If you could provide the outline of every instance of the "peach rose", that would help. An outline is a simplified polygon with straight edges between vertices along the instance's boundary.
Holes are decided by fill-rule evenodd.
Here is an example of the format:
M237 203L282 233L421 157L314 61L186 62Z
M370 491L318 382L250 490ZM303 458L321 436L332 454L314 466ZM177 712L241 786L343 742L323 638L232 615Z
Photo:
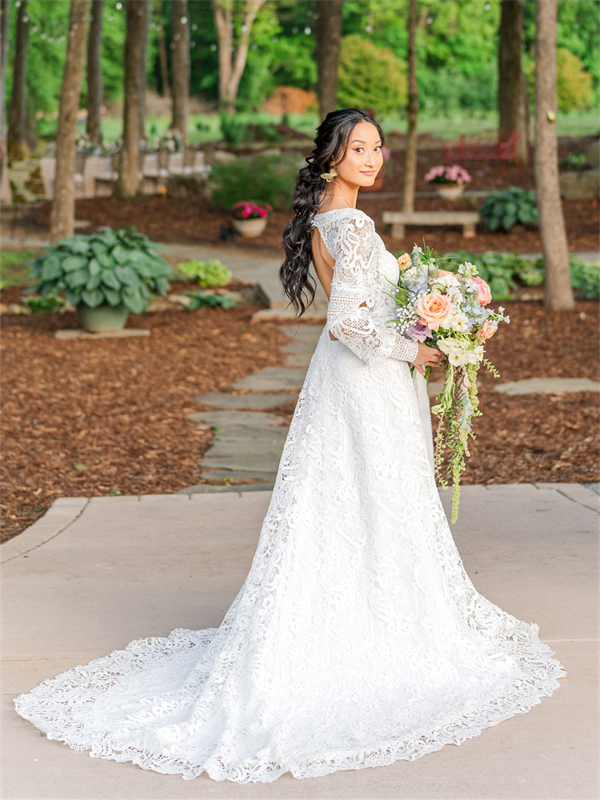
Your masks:
M482 278L477 277L472 280L477 284L478 290L478 294L476 299L480 302L481 305L486 305L490 302L492 298L492 294L489 286Z
M446 275L448 275L455 274L448 271L441 269L437 271L439 272L438 273L437 277L442 277Z
M481 329L476 334L479 338L484 339L488 339L492 337L497 329L497 322L490 322L486 320L483 325Z
M409 255L405 253L397 259L398 265L401 270L404 270L411 267L412 263L411 259Z
M448 317L454 310L452 305L447 296L437 293L432 293L418 299L416 307L418 312L421 316L421 323L428 325L431 330L437 331L439 327Z

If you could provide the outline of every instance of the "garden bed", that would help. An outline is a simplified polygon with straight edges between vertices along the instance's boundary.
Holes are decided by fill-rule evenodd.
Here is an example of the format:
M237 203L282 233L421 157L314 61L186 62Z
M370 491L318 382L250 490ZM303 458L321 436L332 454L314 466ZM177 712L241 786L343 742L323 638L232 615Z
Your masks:
M210 445L212 433L198 430L185 416L199 409L194 394L221 391L249 373L280 364L280 346L287 340L274 323L250 324L251 315L259 306L245 306L224 311L210 309L131 316L126 327L151 329L147 338L58 341L52 335L57 328L81 326L74 312L44 316L6 316L2 318L3 403L3 452L2 541L12 537L39 518L58 496L170 493L203 481L198 462Z

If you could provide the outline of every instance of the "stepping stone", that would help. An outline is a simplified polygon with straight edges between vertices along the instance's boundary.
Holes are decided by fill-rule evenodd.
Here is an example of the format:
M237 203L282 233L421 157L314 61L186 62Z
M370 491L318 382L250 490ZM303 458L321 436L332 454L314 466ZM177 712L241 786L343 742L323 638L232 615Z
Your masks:
M61 340L84 339L124 338L136 336L150 336L150 330L146 329L130 329L124 328L124 329L100 332L91 332L84 329L59 329L55 331L54 338Z
M294 390L300 390L303 384L306 372L305 370L285 367L267 367L252 375L247 376L233 384L234 388L246 389L259 392Z
M322 325L303 325L297 323L293 325L279 325L278 327L280 331L285 335L292 338L296 342L312 343L315 347L322 333L323 329Z
M557 378L531 378L513 382L508 382L495 387L495 391L511 395L523 395L535 393L542 393L551 394L569 392L600 392L600 383L588 379L576 378Z
M307 370L310 364L314 350L314 347L310 352L300 353L287 353L284 360L284 367L302 368Z
M278 406L291 400L296 400L298 396L297 393L291 394L252 394L240 395L221 393L196 395L195 399L199 404L212 406L219 409L248 409L260 411Z
M267 483L273 483L277 475L277 471L259 471L237 470L216 469L204 472L204 477L210 480L222 480L229 479L234 480L251 479Z
M284 322L289 321L293 321L297 322L295 311L275 308L267 308L254 313L251 319L253 323L264 321L279 321ZM327 311L307 311L302 317L300 324L306 324L309 322L325 323L327 319Z
M226 484L222 485L202 484L198 484L182 490L176 494L186 494L186 495L215 493L234 492L241 494L241 492L264 491L269 491L273 489L274 481L249 484ZM211 473L205 473L208 478Z
M279 437L281 431L287 432L287 427L281 427L282 418L276 415L263 412L228 410L220 410L216 411L195 412L185 415L194 422L205 423L211 427L218 428L217 437L235 438L230 433L235 430L235 436L240 435L254 437L264 434L275 437Z
M267 448L263 447L259 449L254 441L251 447L246 448L240 447L239 442L223 442L215 445L204 459L199 462L201 467L213 469L241 470L251 472L272 472L277 470L281 456L282 444L278 443Z

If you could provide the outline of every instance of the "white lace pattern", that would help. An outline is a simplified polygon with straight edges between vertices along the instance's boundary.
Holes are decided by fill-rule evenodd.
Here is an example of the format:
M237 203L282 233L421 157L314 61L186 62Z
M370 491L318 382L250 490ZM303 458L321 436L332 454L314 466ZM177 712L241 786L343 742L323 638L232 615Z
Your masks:
M198 630L176 629L167 637L146 638L44 681L14 700L17 712L48 735L90 755L192 779L204 772L217 781L271 782L287 771L297 778L322 776L335 771L385 765L400 759L410 760L480 734L483 729L528 710L559 687L557 679L566 673L548 645L539 642L537 625L514 618L478 593L465 571L441 505L427 453L409 363L395 355L397 342L384 325L386 276L394 280L399 266L373 233L372 222L362 212L346 211L319 216L317 222L332 253L339 254L331 313L312 358L286 440L272 496L249 573L219 628ZM364 274L359 274L359 262L367 257ZM330 340L331 329L341 341Z

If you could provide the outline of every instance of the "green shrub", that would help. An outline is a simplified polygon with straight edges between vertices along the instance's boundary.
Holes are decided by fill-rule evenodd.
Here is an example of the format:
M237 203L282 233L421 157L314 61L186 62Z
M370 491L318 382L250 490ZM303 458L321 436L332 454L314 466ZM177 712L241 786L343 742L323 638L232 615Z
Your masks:
M26 302L32 314L50 314L54 312L65 305L65 300L54 295L49 294L41 297L30 297L26 298Z
M600 262L592 263L587 262L571 257L570 264L571 283L577 294L587 299L595 299L600 297Z
M482 279L489 284L494 300L507 300L514 297L513 293L518 287L516 275L521 260L518 253L505 253L490 251L480 254L473 254L466 251L455 251L447 254L445 258L457 263L469 261L475 265Z
M585 169L588 165L587 157L586 153L580 152L572 152L558 162L560 166L570 169Z
M210 294L197 289L195 292L186 292L185 295L191 298L187 310L194 310L201 307L222 308L226 309L236 306L235 300L230 297L226 297L216 294Z
M68 302L74 305L81 303L94 308L106 303L114 307L124 303L131 312L140 313L144 311L147 300L159 292L164 295L170 287L168 278L174 277L171 267L158 253L158 247L143 234L137 232L135 228L125 227L112 230L107 227L100 227L97 233L65 238L49 248L44 254L33 261L32 277L39 279L37 284L26 291L47 295L57 295L64 292Z
M279 155L258 155L249 160L239 159L229 164L213 164L210 181L213 186L211 197L213 203L229 209L234 203L246 198L247 192L251 189L252 198L257 202L268 203L275 209L288 211L291 207L291 202L299 167L297 156Z
M494 231L500 228L508 230L516 223L538 225L538 213L535 193L518 187L509 187L509 189L491 192L487 197L479 212L482 218L486 220L488 229Z
M222 111L219 116L222 135L226 142L234 147L238 146L246 139L247 124L235 114L230 114Z
M200 261L195 259L177 265L177 271L189 278L196 279L200 286L206 287L211 286L225 286L231 281L232 275L231 271L218 260Z
M592 75L586 71L580 59L573 53L565 47L558 47L557 52L557 86L556 84L558 109L563 112L569 112L590 107L594 100L594 94L592 86Z
M397 113L406 103L407 93L407 81L403 66L391 49L387 47L378 47L371 41L356 34L342 37L340 57L337 100L340 107L354 107L360 109L374 109L377 115L388 115Z

